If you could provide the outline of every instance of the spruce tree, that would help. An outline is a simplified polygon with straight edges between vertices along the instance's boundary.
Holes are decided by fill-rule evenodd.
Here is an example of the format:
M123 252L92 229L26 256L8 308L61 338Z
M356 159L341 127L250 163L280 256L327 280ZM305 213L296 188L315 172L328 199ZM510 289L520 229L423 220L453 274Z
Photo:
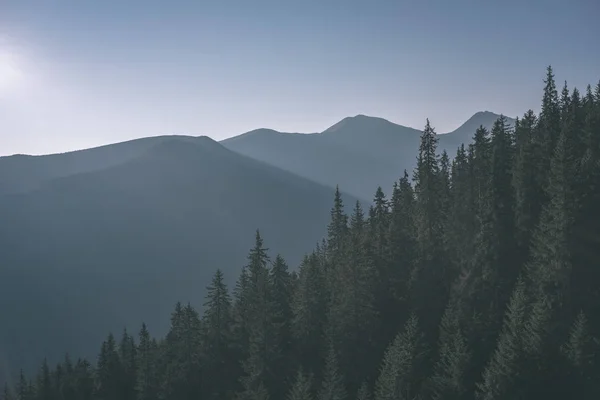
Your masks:
M244 359L247 355L249 335L249 325L250 313L249 292L250 286L248 268L245 266L242 268L234 289L233 318L233 328L234 346L238 360Z
M135 387L137 400L157 400L158 388L158 376L156 366L158 359L157 349L155 345L152 341L146 325L143 323L139 333L139 344L137 350L135 359L136 371L136 378Z
M389 247L388 242L389 218L389 206L385 195L381 187L378 187L374 198L374 202L369 214L369 237L373 252L373 260L378 271L387 269L389 257L388 251Z
M334 198L334 204L331 210L331 217L328 229L327 249L330 256L335 258L335 255L342 249L348 227L347 228L348 218L344 211L344 206L339 187L336 187Z
M278 359L274 360L274 367L282 379L280 379L281 384L287 381L291 374L292 368L294 367L291 326L292 318L292 297L293 293L292 278L285 260L281 255L277 255L270 270L269 281L272 304L272 317L273 329L276 335L278 341L277 346L280 351ZM279 384L277 393L279 394L285 389Z
M294 294L292 306L293 313L292 326L292 332L296 345L296 356L305 371L314 371L318 374L322 368L321 364L326 323L326 312L328 299L325 289L325 273L320 262L320 256L314 251L311 255L304 257L299 270L298 285Z
M279 385L276 379L275 366L281 350L278 345L277 333L274 328L274 309L269 282L269 276L267 248L263 247L263 241L258 230L255 237L255 245L250 251L248 257L249 282L247 299L249 308L248 331L249 335L248 354L243 363L244 374L240 381L242 385L242 398L252 399L278 389ZM272 395L278 396L277 392Z
M109 334L106 341L102 345L96 368L96 378L95 397L100 400L110 400L121 399L121 384L122 372L121 363L117 348L116 342L113 335Z
M515 196L515 236L518 247L518 263L522 265L527 259L533 230L539 219L541 211L541 203L542 183L535 171L536 157L539 151L535 148L539 145L534 136L537 122L537 118L533 111L529 110L519 122L515 129L515 157L513 171L513 184Z
M76 394L73 399L82 400L91 400L94 396L95 387L94 386L94 380L93 369L91 365L87 360L83 359L79 359L74 367L75 382L75 390Z
M40 372L38 376L36 387L36 394L35 396L36 400L53 400L55 396L54 388L52 384L51 373L46 359L44 359Z
M165 340L162 361L164 371L160 393L160 399L177 398L184 400L198 398L202 393L201 366L202 357L201 350L202 329L199 315L191 305L183 306L178 302L171 318L171 327Z
M567 340L561 349L564 355L576 373L585 374L593 366L595 354L598 350L594 339L589 331L588 320L584 313L580 312L577 316L573 324Z
M336 348L342 356L339 363L342 367L342 374L347 378L353 390L352 384L356 385L365 378L378 360L374 359L373 349L371 345L377 323L377 315L373 291L375 287L377 272L373 266L374 262L366 248L365 237L367 230L361 205L357 203L351 218L350 228L347 239L349 245L343 255L337 268L336 281L334 286L328 291L330 295L328 321L328 339L336 344Z
M415 220L418 256L412 275L411 290L411 301L422 325L424 333L431 338L435 338L438 324L448 300L450 285L453 279L453 272L444 251L444 240L443 228L446 223L442 203L442 187L440 177L440 167L436 151L438 138L428 119L421 139L414 176L416 197Z
M480 216L486 199L489 192L490 176L491 169L490 165L491 161L491 147L490 134L488 130L481 125L476 131L473 138L473 142L469 147L469 162L472 181L472 192L476 216Z
M23 370L21 369L19 374L19 378L16 387L15 392L17 400L28 400L32 399L33 394L29 390L28 382L26 378Z
M475 200L471 188L471 178L469 160L464 145L461 144L452 163L451 172L451 185L449 191L449 201L447 226L444 232L445 236L444 241L446 244L448 254L452 262L458 270L463 270L467 268L471 259L476 228Z
M291 388L291 389L287 396L287 400L313 400L312 391L312 376L306 376L301 369L297 372L295 381Z
M64 358L63 362L57 366L56 379L56 385L59 391L59 396L62 396L62 400L76 400L76 389L77 381L74 366L68 353L67 353ZM58 377L58 369L59 365L64 372L61 378Z
M385 354L381 371L375 387L375 396L376 400L383 400L412 399L416 397L420 391L420 385L422 378L422 373L421 366L425 356L423 336L419 329L417 317L413 315L408 320L403 331L399 333L393 342L388 348Z
M451 198L451 164L450 159L446 150L443 150L439 161L440 165L439 171L440 191L440 199L442 215L445 222L448 218L450 210Z
M321 388L318 394L318 400L347 400L347 393L344 385L344 381L339 371L336 353L332 343L330 344L328 354L326 360L323 380L322 381Z
M570 92L568 88L567 81L565 81L561 92L561 96L559 101L560 115L562 125L568 119L568 115L570 111L571 105L571 101Z
M496 400L512 398L520 399L524 392L526 384L524 377L524 354L522 341L524 337L528 312L528 303L525 283L520 279L516 285L509 303L503 327L495 349L490 360L483 373L483 381L477 384L476 398L483 400Z
M137 374L136 367L136 354L137 350L134 339L125 329L118 349L120 358L121 370L121 395L123 399L136 399L136 378Z
M211 283L207 288L206 301L204 305L205 309L203 317L203 343L205 359L204 365L205 385L204 391L208 398L221 399L236 383L230 378L235 373L238 366L233 351L233 334L232 303L224 279L222 271L217 269Z
M379 277L381 286L377 288L378 296L378 309L385 324L383 324L380 341L384 343L389 343L400 329L408 316L410 294L411 275L414 269L417 255L417 244L415 232L415 218L416 204L414 192L406 170L396 186L392 196L389 233L390 259L390 265L388 275Z
M434 373L428 385L431 398L436 400L467 399L471 397L471 392L467 374L468 372L471 353L468 348L467 342L462 333L457 314L453 308L448 307L440 324L439 357L437 362L434 367Z
M552 67L548 65L546 73L544 92L542 102L542 106L540 118L541 123L541 127L544 131L544 137L548 139L550 146L549 150L552 150L555 146L558 139L560 126L560 104Z

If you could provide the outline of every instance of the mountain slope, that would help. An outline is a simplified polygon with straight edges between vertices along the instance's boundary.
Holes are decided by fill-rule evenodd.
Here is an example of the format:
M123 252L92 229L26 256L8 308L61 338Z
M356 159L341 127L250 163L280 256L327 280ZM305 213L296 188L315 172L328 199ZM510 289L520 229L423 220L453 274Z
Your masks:
M305 134L282 133L271 130L261 129L221 141L223 145L232 150L331 187L338 185L345 191L363 199L370 199L379 185L388 193L392 185L401 175L405 169L410 173L415 165L420 133L419 130L395 124L381 118L358 115L344 119L321 133ZM477 127L481 125L490 128L499 115L489 112L478 112L455 131L439 135L439 150L446 149L452 157L460 143L469 143Z
M139 156L155 145L174 138L178 138L184 140L193 138L182 136L159 136L139 139L82 150L58 154L53 154L40 156L18 155L0 157L0 194L26 192L37 188L46 181L79 173L89 172L117 165Z
M2 252L0 275L0 314L3 318L0 334L0 364L18 368L23 360L26 364L37 363L43 354L54 360L68 350L77 355L96 354L88 343L97 343L109 331L118 332L125 326L137 330L143 319L155 333L164 332L164 316L178 300L201 305L207 283L217 267L223 269L230 284L237 275L253 242L255 229L259 228L272 254L281 252L293 266L324 235L334 191L300 177L230 151L211 139L201 138L171 138L157 141L137 156L113 166L45 181L36 190L0 196L0 244ZM345 195L348 205L357 200ZM43 341L38 341L40 329L44 331Z

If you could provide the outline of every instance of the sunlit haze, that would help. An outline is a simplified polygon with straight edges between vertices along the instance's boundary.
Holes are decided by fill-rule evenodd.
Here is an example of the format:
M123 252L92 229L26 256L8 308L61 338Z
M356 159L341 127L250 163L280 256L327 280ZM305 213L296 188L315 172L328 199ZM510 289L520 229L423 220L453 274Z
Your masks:
M556 1L552 0L488 2L435 0L429 1L263 1L156 1L4 0L0 2L0 154L44 154L88 147L140 137L167 134L208 135L218 140L261 127L294 132L320 132L344 117L360 114L382 117L399 124L421 128L428 116L439 133L453 130L477 111L486 110L516 116L528 108L539 109L539 98L545 66L552 64L560 85L566 78L571 86L583 87L596 79L600 66L600 53L588 51L598 46L600 4L592 0Z

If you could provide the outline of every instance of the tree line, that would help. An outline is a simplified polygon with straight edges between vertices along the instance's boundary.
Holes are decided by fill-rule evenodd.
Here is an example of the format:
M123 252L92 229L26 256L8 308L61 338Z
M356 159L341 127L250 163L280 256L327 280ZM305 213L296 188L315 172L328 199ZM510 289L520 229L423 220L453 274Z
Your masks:
M190 304L177 304L172 314L170 330L164 338L153 338L144 324L135 336L126 331L117 337L109 333L94 362L67 357L52 367L45 360L34 378L21 373L4 391L4 400L268 400L329 400L598 399L600 394L600 83L582 93L565 85L559 95L552 70L548 66L540 115L529 110L511 126L502 115L488 132L483 126L476 130L471 144L460 146L453 158L437 149L437 135L428 120L422 134L413 176L404 171L388 199L380 187L367 211L358 203L347 215L338 189L335 194L327 236L302 262L297 271L290 271L282 255L271 258L259 232L234 288L227 289L222 272L217 270L208 291L202 314Z

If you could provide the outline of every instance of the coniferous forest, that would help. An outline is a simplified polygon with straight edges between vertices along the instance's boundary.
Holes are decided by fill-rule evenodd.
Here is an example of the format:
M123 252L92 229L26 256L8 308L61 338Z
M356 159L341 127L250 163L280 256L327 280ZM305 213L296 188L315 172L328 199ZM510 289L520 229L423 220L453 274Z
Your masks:
M358 203L347 216L339 191L335 193L327 235L293 272L282 256L268 256L268 240L256 232L256 241L233 289L225 286L223 274L217 269L204 304L177 304L171 316L171 328L165 338L154 338L145 324L138 332L115 332L98 345L97 360L86 360L67 355L57 366L42 362L36 377L22 374L4 388L4 400L197 400L201 399L278 400L402 400L599 399L600 391L600 83L581 92L566 85L558 90L551 67L547 69L540 115L528 110L510 127L502 116L489 132L483 127L474 132L472 143L461 146L455 154L438 153L436 132L428 120L422 133L415 171L399 171L399 179L387 196L379 187L368 211Z

